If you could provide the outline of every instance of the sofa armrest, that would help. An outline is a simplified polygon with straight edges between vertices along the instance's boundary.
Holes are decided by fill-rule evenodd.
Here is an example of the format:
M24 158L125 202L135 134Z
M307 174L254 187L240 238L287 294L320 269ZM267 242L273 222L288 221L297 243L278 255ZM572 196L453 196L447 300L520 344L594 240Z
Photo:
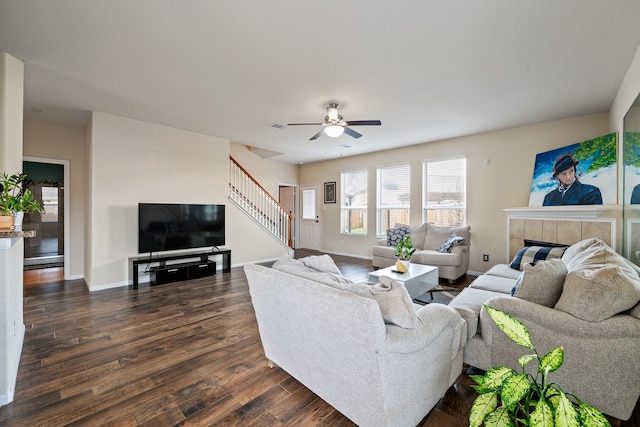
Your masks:
M378 350L381 353L411 353L419 350L427 346L440 335L444 333L452 333L452 357L457 353L466 339L466 334L462 340L462 330L465 324L457 311L452 308L442 304L429 304L422 307L416 311L417 318L416 327L412 329L406 329L393 325L386 325L387 334L384 342Z
M450 253L460 255L468 253L469 249L469 245L465 244L461 245L459 245L453 246Z
M386 238L380 238L382 239L378 239L376 243L376 246L388 246Z

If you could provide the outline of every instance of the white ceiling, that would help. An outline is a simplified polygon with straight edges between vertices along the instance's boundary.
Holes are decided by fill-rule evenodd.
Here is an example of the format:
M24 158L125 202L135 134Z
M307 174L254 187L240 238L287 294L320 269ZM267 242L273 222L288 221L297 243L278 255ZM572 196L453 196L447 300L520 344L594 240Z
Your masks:
M25 113L53 121L82 124L93 110L205 134L283 154L272 158L283 162L304 163L604 111L608 111L640 42L640 0L560 0L409 0L403 1L301 0L0 0L0 48L25 62ZM381 119L382 126L353 128L365 136L357 140L346 136L308 141L321 127L312 126L272 128L271 123L322 122L329 102L338 101L345 120Z

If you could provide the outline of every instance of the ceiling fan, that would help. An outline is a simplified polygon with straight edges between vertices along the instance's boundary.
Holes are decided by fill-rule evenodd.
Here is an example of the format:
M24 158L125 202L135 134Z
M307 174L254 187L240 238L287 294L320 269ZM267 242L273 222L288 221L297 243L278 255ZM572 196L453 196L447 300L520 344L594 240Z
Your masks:
M380 126L382 121L378 120L345 121L342 115L338 114L339 105L336 103L330 103L327 108L327 115L324 120L324 123L297 123L289 124L286 126L309 125L323 126L325 127L309 139L314 140L320 137L323 132L327 134L330 137L338 137L345 133L354 138L359 138L363 135L346 126Z

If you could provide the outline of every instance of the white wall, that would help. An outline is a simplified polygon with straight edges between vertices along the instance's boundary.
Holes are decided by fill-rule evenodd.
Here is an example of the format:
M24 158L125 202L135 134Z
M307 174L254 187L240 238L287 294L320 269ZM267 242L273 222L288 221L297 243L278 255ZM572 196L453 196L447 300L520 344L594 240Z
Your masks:
M25 329L23 318L23 278L22 274L24 246L22 237L17 239L2 239L8 243L6 249L0 249L0 405L12 402ZM22 171L22 139L24 64L13 56L0 52L0 172L14 173Z
M609 133L608 113L600 113L586 116L491 132L375 153L304 165L300 169L300 184L319 184L330 181L336 181L340 192L340 171L364 167L369 169L369 234L365 236L340 235L340 203L322 205L321 216L322 236L321 249L325 251L371 257L371 250L377 239L375 235L375 178L376 166L410 161L412 169L411 212L411 225L421 224L421 176L422 160L454 155L467 155L467 222L471 227L472 241L469 271L484 272L493 264L507 261L507 229L504 208L528 206L535 154ZM483 253L490 256L490 263L482 262Z
M88 212L87 227L85 280L91 291L129 284L127 257L137 256L137 206L139 202L196 203L227 204L225 248L232 249L232 266L259 259L272 259L283 253L278 243L258 230L258 226L239 213L236 207L228 202L229 166L229 142L222 139L96 112L91 117L87 154L88 158L88 199L85 203Z
M69 245L69 263L65 265L65 275L70 279L82 278L84 269L84 220L85 152L85 127L77 126L63 125L25 117L24 124L24 156L62 160L69 161L69 182L65 182L65 194L69 199L70 208L68 229L70 238Z

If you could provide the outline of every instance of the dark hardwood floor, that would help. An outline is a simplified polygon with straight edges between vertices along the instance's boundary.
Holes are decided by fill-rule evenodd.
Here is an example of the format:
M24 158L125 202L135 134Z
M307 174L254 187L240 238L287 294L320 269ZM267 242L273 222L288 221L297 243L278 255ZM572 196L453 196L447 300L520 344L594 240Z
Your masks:
M82 281L63 281L51 271L37 279L25 277L24 314L26 333L14 401L0 409L0 426L163 426L186 425L201 426L224 425L260 426L351 426L351 422L279 368L268 368L262 349L243 268L234 268L231 272L207 278L153 287L143 285L135 291L130 287L89 293ZM464 372L419 425L433 427L466 426L470 406L475 396L470 378ZM355 280L366 280L372 262L368 260L339 256L332 256L345 276ZM638 426L637 416L621 425L627 427ZM460 280L455 286L464 288L473 278ZM314 253L302 250L297 257Z

